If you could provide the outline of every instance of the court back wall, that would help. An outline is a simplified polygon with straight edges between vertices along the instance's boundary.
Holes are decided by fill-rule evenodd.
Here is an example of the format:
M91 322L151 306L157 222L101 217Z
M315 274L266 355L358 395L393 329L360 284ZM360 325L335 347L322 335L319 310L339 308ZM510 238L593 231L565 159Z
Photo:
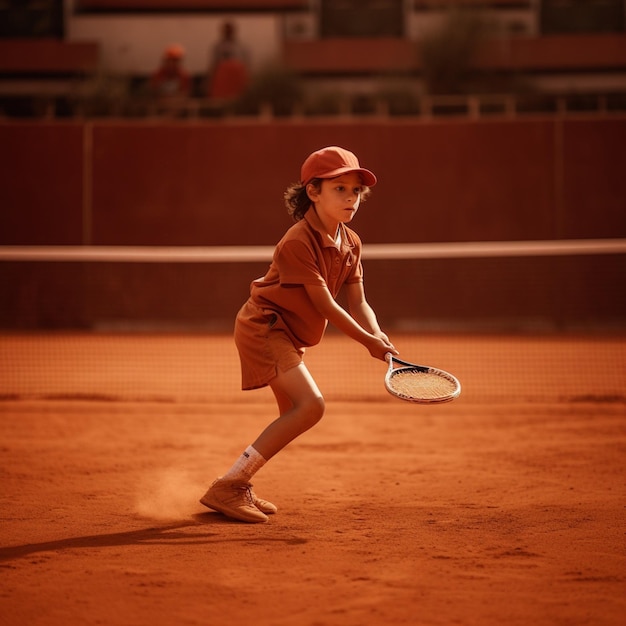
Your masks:
M272 245L291 223L282 204L284 187L299 177L299 165L310 151L331 143L350 147L380 177L372 199L362 206L353 224L366 243L626 237L626 118L554 118L511 120L409 122L390 121L298 123L219 122L213 123L125 121L0 123L0 245ZM418 327L472 329L626 327L625 255L599 257L518 259L437 259L415 262L367 261L367 294L386 329ZM268 263L211 265L5 262L0 265L0 329L65 328L210 328L231 330L235 313L247 296L249 282L264 272Z
M371 200L363 205L353 224L366 242L411 242L626 237L626 117L594 118L548 118L494 120L319 122L165 122L133 121L0 123L0 148L3 166L0 170L0 245L267 245L275 243L290 223L281 198L286 185L298 179L301 162L312 150L335 143L356 151L363 165L375 171L380 181Z

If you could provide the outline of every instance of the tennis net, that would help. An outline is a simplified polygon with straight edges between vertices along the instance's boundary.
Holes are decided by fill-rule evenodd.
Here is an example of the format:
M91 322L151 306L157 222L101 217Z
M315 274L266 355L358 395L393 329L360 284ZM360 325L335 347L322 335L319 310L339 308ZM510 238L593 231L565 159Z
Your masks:
M244 394L239 389L239 364L231 333L234 316L247 296L249 282L266 271L273 247L208 248L0 247L0 399L190 402L272 401L268 390ZM626 397L626 240L578 240L568 241L365 245L364 258L367 296L404 359L447 369L462 379L464 401L482 402L500 398L624 402ZM308 350L306 361L326 397L341 400L387 400L382 384L386 364L371 359L361 346L330 329L321 345Z

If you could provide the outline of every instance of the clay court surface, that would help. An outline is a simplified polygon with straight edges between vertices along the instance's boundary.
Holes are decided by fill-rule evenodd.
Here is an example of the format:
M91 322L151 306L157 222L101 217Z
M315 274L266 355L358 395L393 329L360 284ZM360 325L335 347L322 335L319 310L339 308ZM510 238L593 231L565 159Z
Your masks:
M266 525L245 525L206 510L197 501L214 477L225 470L275 414L269 392L238 392L238 362L229 336L21 336L0 337L2 517L0 612L1 625L93 625L154 626L252 624L256 626L469 625L622 625L626 612L626 341L623 336L477 336L393 337L403 356L448 369L459 376L464 387L460 400L441 406L417 406L390 398L381 385L386 364L373 361L362 348L331 335L306 358L329 402L323 421L272 460L255 478L255 490L280 508Z

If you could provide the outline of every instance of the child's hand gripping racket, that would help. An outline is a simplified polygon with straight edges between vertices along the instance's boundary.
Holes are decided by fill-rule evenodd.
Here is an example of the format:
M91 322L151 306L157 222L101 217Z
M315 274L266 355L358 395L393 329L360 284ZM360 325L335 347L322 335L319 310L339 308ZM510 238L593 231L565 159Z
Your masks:
M401 360L387 352L386 359L390 363L385 378L385 387L389 393L403 400L419 403L439 403L451 401L458 397L461 391L460 382L451 374L440 369L413 364ZM404 367L394 368L394 363Z

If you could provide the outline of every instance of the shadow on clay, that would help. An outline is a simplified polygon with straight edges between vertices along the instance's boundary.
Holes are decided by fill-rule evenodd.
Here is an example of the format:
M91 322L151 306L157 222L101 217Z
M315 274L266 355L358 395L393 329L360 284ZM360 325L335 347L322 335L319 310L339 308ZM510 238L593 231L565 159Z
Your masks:
M228 538L217 532L208 532L200 530L209 525L230 525L249 526L248 524L227 518L218 513L209 512L193 515L191 520L160 526L124 532L68 538L54 541L7 547L0 547L0 562L10 561L26 557L36 553L61 551L71 549L82 549L139 545L169 544L184 545L215 543L279 542L288 545L299 545L307 543L307 539L294 536L260 537L256 534L250 537ZM196 527L200 532L192 533L180 531Z

